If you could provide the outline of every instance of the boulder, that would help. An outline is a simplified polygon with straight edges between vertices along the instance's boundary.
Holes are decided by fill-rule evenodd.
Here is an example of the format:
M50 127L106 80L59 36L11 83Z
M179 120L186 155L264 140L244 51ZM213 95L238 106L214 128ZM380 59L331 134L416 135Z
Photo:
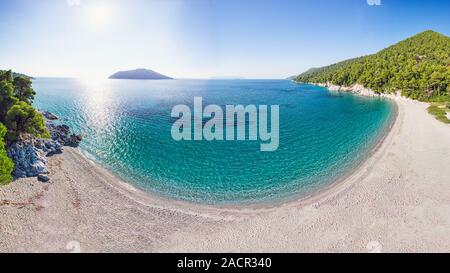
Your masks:
M60 119L59 118L59 117L50 112L46 111L40 113L44 116L44 118L51 121L56 120Z
M50 181L50 178L46 175L41 174L37 176L38 180L39 181L45 183Z
M65 146L74 147L78 147L81 141L82 141L82 137L83 136L79 135L72 134L71 136L66 139L64 144Z
M56 125L52 123L47 123L47 127L51 135L52 139L52 140L57 142L61 145L63 146L78 147L80 142L82 141L82 137L81 135L71 134L71 131L69 126L62 124L64 125Z

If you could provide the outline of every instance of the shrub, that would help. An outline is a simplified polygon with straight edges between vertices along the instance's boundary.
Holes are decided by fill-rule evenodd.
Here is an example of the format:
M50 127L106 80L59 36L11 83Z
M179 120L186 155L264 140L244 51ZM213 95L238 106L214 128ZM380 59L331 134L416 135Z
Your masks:
M23 101L19 101L13 106L9 110L6 115L6 125L9 131L8 134L8 140L15 140L23 134L29 134L36 137L46 138L50 137L49 133L45 125L45 122L41 114L34 109L31 105Z
M6 127L2 124L0 122L0 185L5 185L10 183L13 179L11 174L14 168L14 164L13 164L12 160L7 157L4 141L4 138L7 131Z

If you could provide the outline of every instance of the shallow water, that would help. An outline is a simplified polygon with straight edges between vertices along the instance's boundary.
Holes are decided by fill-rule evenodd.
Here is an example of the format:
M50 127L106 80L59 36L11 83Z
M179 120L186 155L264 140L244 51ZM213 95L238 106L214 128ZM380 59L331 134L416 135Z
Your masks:
M63 122L73 127L75 132L83 134L85 138L80 147L100 164L125 180L140 188L168 197L208 204L230 204L264 202L292 197L327 185L343 175L360 162L384 132L394 111L391 103L385 100L330 92L323 88L309 85L295 84L286 80L214 80L124 81L120 80L86 81L71 79L40 78L34 81L34 86L38 94L35 103L38 108L50 111L60 116ZM194 96L202 96L204 104L226 105L231 104L280 105L280 148L275 152L260 152L260 142L246 141L187 141L175 142L171 136L171 127L174 120L170 115L173 105L186 104L192 107Z

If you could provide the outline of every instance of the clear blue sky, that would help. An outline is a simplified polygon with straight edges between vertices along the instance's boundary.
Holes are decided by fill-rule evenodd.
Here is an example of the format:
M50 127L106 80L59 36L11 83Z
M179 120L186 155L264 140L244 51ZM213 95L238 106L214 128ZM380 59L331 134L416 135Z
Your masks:
M308 68L325 65L345 59L375 52L387 46L429 28L450 36L450 1L386 0L371 0L216 0L0 0L0 68L13 70L37 76L105 77L119 70L146 67L174 77L185 78L205 78L217 76L240 76L250 78L281 78L300 73Z

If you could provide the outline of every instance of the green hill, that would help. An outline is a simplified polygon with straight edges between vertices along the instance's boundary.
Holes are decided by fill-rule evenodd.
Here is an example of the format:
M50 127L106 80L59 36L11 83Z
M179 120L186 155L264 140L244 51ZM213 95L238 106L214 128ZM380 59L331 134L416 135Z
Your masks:
M21 76L22 76L26 78L31 79L31 80L35 78L32 77L21 73L12 72L14 78ZM2 73L6 72L6 70L0 70L0 73Z
M389 93L401 90L403 95L414 99L423 100L443 99L450 100L450 37L431 31L425 31L374 54L345 61L325 67L312 69L298 76L295 81L299 82L320 83L330 82L336 85L349 86L356 84L360 84L379 93Z

